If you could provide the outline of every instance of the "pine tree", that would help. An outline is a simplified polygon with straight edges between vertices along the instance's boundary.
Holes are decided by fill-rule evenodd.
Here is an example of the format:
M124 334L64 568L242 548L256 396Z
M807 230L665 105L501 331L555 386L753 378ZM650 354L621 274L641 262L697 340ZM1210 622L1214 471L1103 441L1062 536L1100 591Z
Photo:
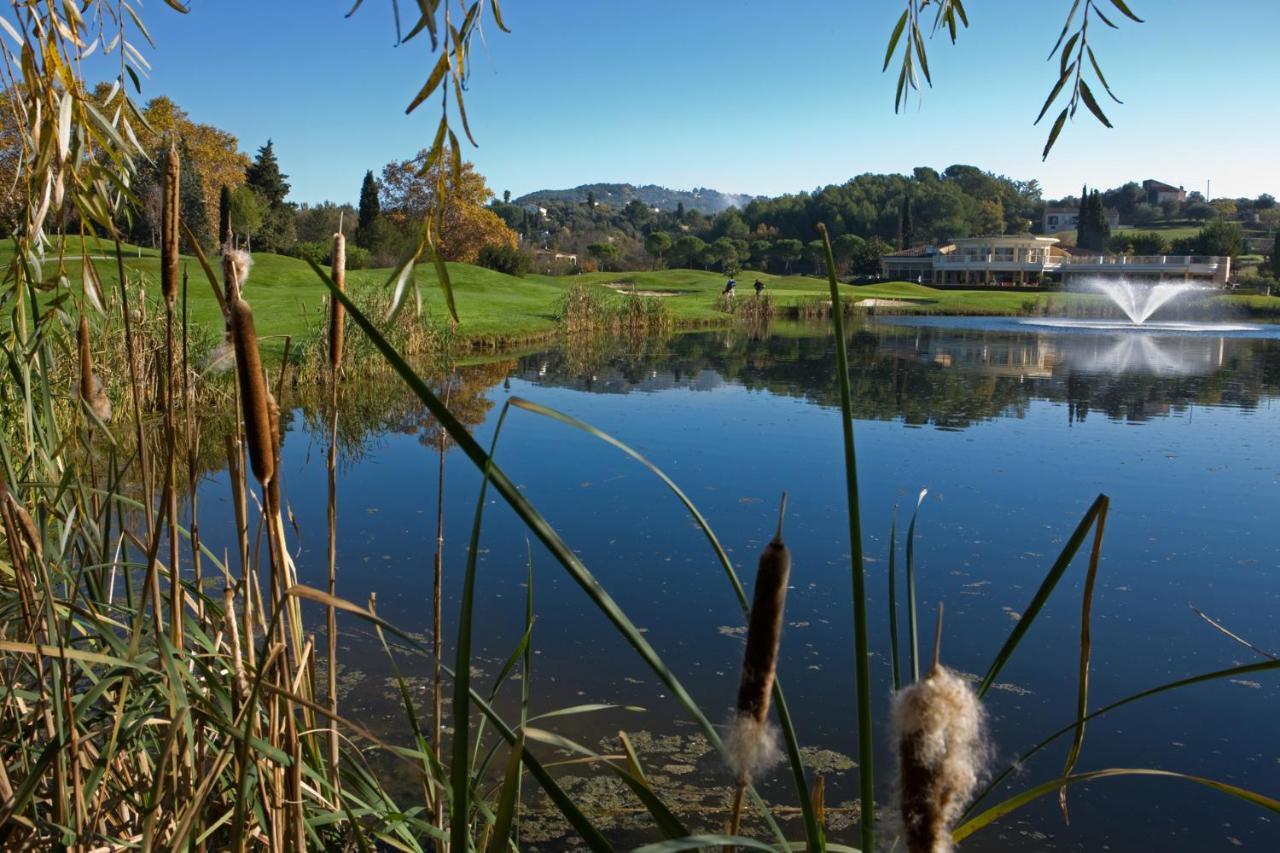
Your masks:
M272 208L282 205L291 187L286 181L289 176L281 173L277 159L274 153L272 140L268 139L267 143L260 148L254 161L246 171L246 184L257 190Z
M181 251L191 252L192 248L186 234L187 229L204 245L212 234L199 176L191 160L189 151L185 140L180 140L178 149L180 166L179 187L179 207L181 222L187 228L181 230Z
M364 176L360 193L357 226L355 234L355 241L358 246L367 249L371 249L372 235L371 226L380 213L380 207L377 183L371 170Z
M913 228L911 206L911 195L909 189L904 195L901 205L901 226L903 249L908 248L912 245L913 239Z
M223 185L220 192L219 205L219 221L218 246L224 249L229 245L231 235L231 191L228 186Z

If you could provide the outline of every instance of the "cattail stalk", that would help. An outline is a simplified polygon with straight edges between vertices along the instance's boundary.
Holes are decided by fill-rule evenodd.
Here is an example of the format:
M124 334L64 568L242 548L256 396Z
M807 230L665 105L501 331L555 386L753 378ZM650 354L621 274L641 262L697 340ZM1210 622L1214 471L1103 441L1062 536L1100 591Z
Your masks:
M161 285L164 298L170 309L175 304L178 293L179 270L180 200L180 161L175 142L171 138L163 166L161 210Z
M268 392L263 372L252 310L238 294L234 300L229 300L232 339L236 355L237 375L242 407L246 441L253 473L265 490L275 474L274 446L268 400Z
M343 304L335 297L331 302L328 337L330 366L333 379L335 383L342 360L344 345L344 328L345 312ZM345 293L345 238L340 229L333 237L331 272L334 283L339 292Z
M339 388L338 377L342 359L344 334L344 307L335 297L331 302L329 333L329 346L331 405L330 442L327 459L328 489L328 592L331 597L336 596L337 493L336 473ZM327 691L330 714L336 719L338 711L337 692L337 631L335 607L331 604L327 609ZM341 232L341 217L338 232L334 235L331 270L334 282L340 291L345 291L345 238ZM339 784L339 741L336 725L331 722L328 735L330 780L336 791Z
M894 695L892 721L898 747L899 767L898 789L902 827L908 853L947 853L952 850L952 831L972 796L990 753L985 734L985 712L974 690L966 679L939 663L941 614L940 608L934 666L926 677Z
M737 777L729 833L736 834L740 820L743 796L755 773L771 764L777 757L776 739L768 724L772 688L775 679L791 556L781 536L787 498L784 493L780 507L777 532L760 557L756 576L734 719L729 738L729 748Z

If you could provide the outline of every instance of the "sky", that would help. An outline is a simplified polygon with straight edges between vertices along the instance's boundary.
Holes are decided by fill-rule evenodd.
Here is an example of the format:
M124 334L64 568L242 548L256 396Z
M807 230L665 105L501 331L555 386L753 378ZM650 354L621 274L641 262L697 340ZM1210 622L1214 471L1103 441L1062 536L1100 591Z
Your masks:
M759 0L504 0L502 9L509 35L487 18L465 103L479 147L465 151L497 195L600 182L655 183L679 190L703 186L727 192L769 195L809 190L868 172L908 172L917 165L969 164L1021 180L1038 179L1049 198L1077 193L1082 183L1104 188L1150 177L1221 197L1280 195L1280 112L1274 108L1275 81L1280 80L1280 2L1273 0L1127 0L1143 25L1112 15L1120 30L1091 26L1090 38L1103 70L1123 104L1103 104L1116 128L1106 130L1082 109L1044 163L1040 155L1054 111L1038 127L1032 123L1056 78L1056 63L1046 62L1071 0L967 0L970 25L954 47L942 33L927 44L934 84L897 116L892 109L897 66L880 73L888 36L903 7L901 0L763 2ZM298 202L355 201L363 174L429 146L440 111L434 100L407 116L403 110L425 80L432 60L426 35L398 47L388 0L367 0L350 19L344 17L354 0L189 0L190 14L182 15L153 0L145 8L156 45L142 96L169 95L198 120L232 131L249 154L270 137Z

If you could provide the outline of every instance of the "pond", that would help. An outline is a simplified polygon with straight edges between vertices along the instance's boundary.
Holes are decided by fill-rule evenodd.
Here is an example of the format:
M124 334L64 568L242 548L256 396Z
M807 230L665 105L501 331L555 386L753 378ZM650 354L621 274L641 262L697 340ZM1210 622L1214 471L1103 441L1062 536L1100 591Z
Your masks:
M899 549L918 494L927 487L915 542L922 646L931 646L937 602L946 602L942 660L964 673L984 673L1078 521L1099 492L1112 498L1092 612L1091 708L1171 680L1263 659L1210 625L1193 607L1265 650L1280 651L1280 337L1273 328L1195 333L1043 328L1009 320L879 318L857 322L849 334L877 718L882 720L891 690L886 580L891 522L897 516ZM448 379L452 401L487 447L502 403L517 395L574 415L630 445L672 476L709 520L747 585L787 492L786 539L794 555L779 673L810 762L824 772L835 840L856 844L857 758L849 555L833 338L822 328L777 324L766 333L735 330L681 334L666 340L546 349L460 369ZM524 411L510 411L495 458L640 627L713 719L729 719L741 662L743 618L712 551L683 508L649 471L594 437ZM647 768L685 809L724 809L725 777L680 708L595 607L503 504L490 495L478 555L475 676L485 691L523 634L528 565L532 564L534 664L529 686L534 713L589 703L633 706L547 720L538 724L605 751L620 728L632 734ZM346 413L339 481L339 595L362 604L375 591L379 615L420 636L430 631L438 463L434 423L392 382L348 391L363 401ZM1071 788L1067 826L1052 795L973 836L964 850L1280 849L1280 820L1273 814L1182 780L1120 777ZM1077 770L1149 766L1204 776L1275 796L1280 775L1280 731L1274 724L1280 680L1264 675L1217 681L1136 702L1091 722ZM997 770L1075 716L1084 554L1080 555L987 700ZM326 432L322 415L296 409L283 448L284 490L296 523L295 549L303 583L326 585ZM407 734L385 654L355 619L341 621L342 710L396 737ZM480 477L473 465L451 448L444 462L445 651L451 660L460 581ZM644 823L591 769L566 768L567 787L615 815L621 834ZM995 797L1054 778L1062 770L1068 738L1032 759ZM201 486L202 529L231 529L226 476L212 475ZM891 803L893 752L884 728L877 730L877 802ZM422 658L398 657L428 718L430 665ZM793 804L788 774L780 765L761 783L767 797ZM555 821L532 823L526 842L561 846ZM503 709L516 708L521 684L512 681L499 696ZM717 829L724 812L692 823Z

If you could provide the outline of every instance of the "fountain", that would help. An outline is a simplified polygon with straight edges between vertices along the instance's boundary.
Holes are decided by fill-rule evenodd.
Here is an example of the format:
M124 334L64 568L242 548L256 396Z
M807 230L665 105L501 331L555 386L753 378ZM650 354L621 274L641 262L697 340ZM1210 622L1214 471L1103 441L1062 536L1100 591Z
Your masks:
M1138 284L1124 278L1117 279L1093 279L1089 281L1088 286L1108 296L1128 317L1133 325L1142 325L1161 307L1187 291L1206 289L1198 285L1189 282L1145 284Z
M1060 318L1040 318L1023 320L1021 324L1095 331L1131 331L1199 333L1228 332L1250 332L1260 330L1257 326L1238 324L1218 324L1199 322L1149 322L1153 315L1162 307L1190 292L1203 292L1209 289L1201 284L1190 282L1160 282L1146 283L1125 278L1097 277L1086 280L1078 289L1090 290L1106 295L1125 315L1128 320L1080 320Z

